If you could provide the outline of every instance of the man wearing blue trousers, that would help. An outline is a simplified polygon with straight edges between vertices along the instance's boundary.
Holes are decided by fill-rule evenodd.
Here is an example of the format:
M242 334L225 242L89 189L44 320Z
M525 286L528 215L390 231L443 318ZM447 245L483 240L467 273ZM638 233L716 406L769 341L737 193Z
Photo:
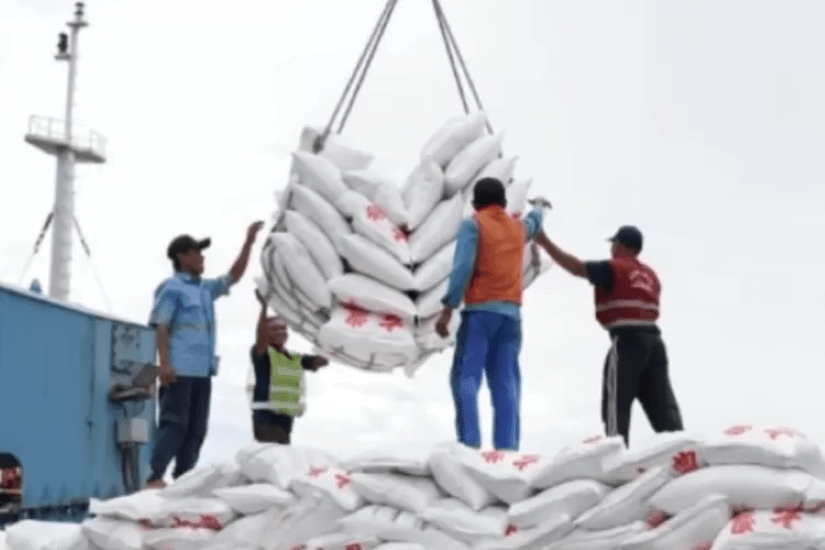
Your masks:
M462 320L458 330L451 374L451 385L456 411L456 429L459 442L474 448L481 446L477 401L483 375L486 371L494 413L493 446L499 450L518 450L520 439L520 372L518 359L521 345L521 327L522 273L524 244L540 232L543 222L543 209L537 206L522 220L507 213L505 187L498 179L485 178L478 181L474 188L473 205L476 213L462 222L457 235L457 246L447 292L442 301L444 307L436 325L436 331L445 338L453 311L463 302ZM542 206L550 205L545 199L538 199Z

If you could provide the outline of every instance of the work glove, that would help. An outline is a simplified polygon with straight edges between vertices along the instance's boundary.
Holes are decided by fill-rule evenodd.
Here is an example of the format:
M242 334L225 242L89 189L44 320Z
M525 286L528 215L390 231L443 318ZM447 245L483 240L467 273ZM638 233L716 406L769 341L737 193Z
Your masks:
M535 206L548 209L552 208L551 202L542 196L538 196L528 200L528 203Z

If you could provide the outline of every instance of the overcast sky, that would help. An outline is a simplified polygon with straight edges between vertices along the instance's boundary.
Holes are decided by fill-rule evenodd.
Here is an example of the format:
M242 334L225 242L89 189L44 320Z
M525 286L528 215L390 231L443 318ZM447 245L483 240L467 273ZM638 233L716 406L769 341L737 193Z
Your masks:
M793 425L825 442L821 419L825 335L822 245L825 231L825 3L815 0L690 0L678 1L442 0L494 128L506 131L505 152L521 156L517 176L535 178L534 190L555 203L544 229L565 249L589 260L607 256L605 238L623 223L637 224L646 235L645 260L657 269L664 284L662 326L670 354L672 378L687 428L709 433L728 424L743 421ZM77 167L77 214L115 313L145 323L156 284L171 272L164 252L171 237L182 232L214 238L206 259L208 275L225 273L235 257L249 222L272 217L275 192L287 182L288 156L305 124L325 124L384 1L380 0L237 0L92 0L86 3L90 26L81 33L76 118L109 138L107 165ZM74 6L66 0L10 0L0 3L0 184L4 189L0 222L0 281L16 284L54 197L54 161L22 141L30 113L63 117L66 66L53 60L57 37ZM554 268L526 292L524 309L523 390L523 449L544 450L599 430L600 372L609 339L593 318L592 292L586 283ZM422 143L446 118L462 112L429 2L401 1L344 134L349 140L377 154L380 168L400 181L412 169ZM309 378L309 410L296 426L294 442L348 448L356 442L452 439L454 413L447 383L451 351L429 360L413 381L399 375L367 374L339 364ZM245 278L218 307L221 372L215 384L211 429L201 461L224 460L252 437L244 390L257 311L252 279L260 273L258 246ZM86 258L76 246L71 300L106 309ZM38 276L47 287L49 240L23 281ZM634 437L651 432L638 405L633 418ZM481 399L485 441L491 437L487 389ZM294 337L292 348L308 352L310 344Z

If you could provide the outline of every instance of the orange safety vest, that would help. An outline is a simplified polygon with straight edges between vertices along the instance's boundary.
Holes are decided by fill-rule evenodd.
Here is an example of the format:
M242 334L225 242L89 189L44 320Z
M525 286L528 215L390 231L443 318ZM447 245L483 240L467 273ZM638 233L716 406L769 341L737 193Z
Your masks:
M491 301L505 301L521 304L522 296L522 269L525 231L521 220L517 217L509 216L501 206L494 205L482 209L475 214L479 237L475 269L465 293L464 300L466 305Z
M614 288L609 293L599 286L595 287L596 320L607 330L623 326L655 325L659 315L659 305L661 286L658 277L653 269L633 258L618 258L610 260Z

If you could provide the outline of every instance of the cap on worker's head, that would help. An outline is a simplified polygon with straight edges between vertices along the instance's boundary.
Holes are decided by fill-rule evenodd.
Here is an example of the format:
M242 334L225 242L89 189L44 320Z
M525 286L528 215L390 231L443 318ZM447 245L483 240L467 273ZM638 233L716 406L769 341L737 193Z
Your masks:
M473 206L477 209L492 205L499 205L506 208L506 194L504 185L500 180L493 178L482 178L475 184L473 192Z
M638 252L642 251L643 243L643 237L641 232L637 227L626 225L619 228L615 235L608 239L611 242L621 244Z
M193 250L201 251L207 248L211 245L211 238L206 238L198 241L189 235L180 235L171 241L167 249L167 257L171 260L175 260L177 255L183 253Z

